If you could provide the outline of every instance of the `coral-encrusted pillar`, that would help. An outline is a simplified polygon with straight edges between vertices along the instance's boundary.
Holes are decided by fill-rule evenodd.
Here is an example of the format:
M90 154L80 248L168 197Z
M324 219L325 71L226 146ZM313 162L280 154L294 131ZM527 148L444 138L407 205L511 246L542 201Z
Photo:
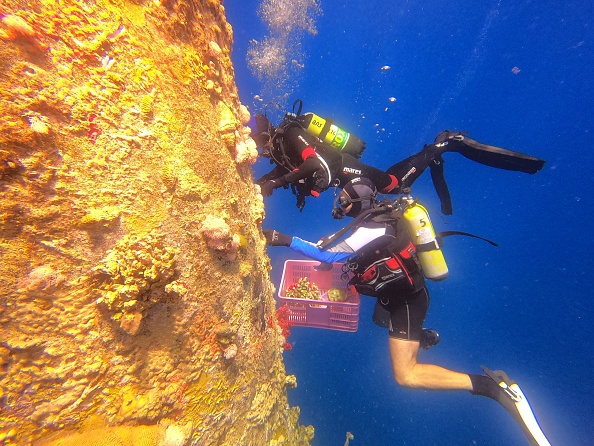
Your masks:
M250 113L239 102L229 55L233 35L218 1L109 1L4 0L0 8L0 397L0 443L56 445L232 445L309 444L313 430L298 425L298 408L289 408L285 391L295 380L286 376L281 354L284 341L276 321L266 253L259 226L264 216L262 198L252 180L250 166L257 154L246 126Z

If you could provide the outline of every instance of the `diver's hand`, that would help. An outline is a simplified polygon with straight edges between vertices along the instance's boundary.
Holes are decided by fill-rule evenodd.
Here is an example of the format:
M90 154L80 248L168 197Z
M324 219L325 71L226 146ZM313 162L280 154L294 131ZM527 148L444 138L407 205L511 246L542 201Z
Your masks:
M290 246L292 241L292 236L286 235L279 232L275 230L263 230L264 235L266 239L268 246Z
M302 212L303 208L305 207L306 201L305 196L300 194L297 194L296 205L300 212Z
M333 264L329 263L320 262L319 265L315 265L313 268L317 271L331 271L333 268Z
M267 181L261 184L261 192L264 197L267 197L272 195L272 191L277 188L286 186L288 184L286 180L282 177L280 178L279 178Z

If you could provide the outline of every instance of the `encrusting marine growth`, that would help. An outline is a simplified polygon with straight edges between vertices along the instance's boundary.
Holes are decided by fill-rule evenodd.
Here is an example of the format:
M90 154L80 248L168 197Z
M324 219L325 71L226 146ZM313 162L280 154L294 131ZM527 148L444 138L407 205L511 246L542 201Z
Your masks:
M7 446L122 445L309 445L314 429L298 425L299 408L289 406L285 392L297 382L286 375L282 357L284 339L276 314L269 264L260 227L265 214L259 186L254 185L250 167L258 155L248 127L250 112L239 100L230 55L233 33L220 0L175 0L142 2L108 1L4 0L0 7L0 108L0 355L0 443Z

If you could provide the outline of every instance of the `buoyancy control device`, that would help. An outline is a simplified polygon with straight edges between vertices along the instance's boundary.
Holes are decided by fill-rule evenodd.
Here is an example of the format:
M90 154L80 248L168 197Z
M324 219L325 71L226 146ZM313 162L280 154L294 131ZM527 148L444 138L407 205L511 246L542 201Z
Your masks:
M361 156L366 147L366 143L355 135L335 125L331 118L323 118L312 112L301 114L303 104L301 100L297 99L294 103L292 113L286 113L283 121L284 125L288 125L297 124L313 136L314 136L324 143L343 153L349 154L357 158ZM295 109L298 104L297 111Z
M406 231L403 227L401 231L396 230L394 235L386 234L377 238L356 252L356 255L348 260L343 267L343 271L350 271L352 275L348 285L353 285L363 295L379 297L387 287L392 293L396 290L404 292L418 292L423 288L424 284L422 269L415 249ZM401 225L405 222L401 219Z
M393 213L402 215L405 226L415 248L416 254L421 264L424 276L429 280L438 281L446 279L449 273L446 261L441 248L441 239L446 236L461 235L479 239L485 241L494 246L498 246L497 243L476 235L460 231L444 231L436 234L430 219L427 209L418 203L410 194L410 190L405 189L406 195L398 197L393 200L378 203L374 208L365 211L355 218L351 223L335 233L320 240L317 245L321 249L325 249L337 242L350 230L362 225L367 220L389 222L394 219Z

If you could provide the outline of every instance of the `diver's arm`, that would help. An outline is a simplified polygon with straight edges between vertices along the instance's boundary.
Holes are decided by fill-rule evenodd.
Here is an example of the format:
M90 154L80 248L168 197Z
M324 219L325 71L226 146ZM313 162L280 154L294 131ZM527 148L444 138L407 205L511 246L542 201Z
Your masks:
M256 179L256 184L262 184L266 182L267 181L276 179L282 177L283 175L286 171L283 167L279 166L276 166L273 170L262 176L257 180Z
M268 246L285 246L289 247L293 250L313 259L326 263L338 262L346 259L354 253L353 249L344 241L338 244L332 248L327 250L322 250L313 243L302 239L281 233L275 230L268 230L262 230Z
M371 228L361 227L353 231L353 234L329 249L321 249L315 244L297 237L285 235L275 230L263 230L268 246L288 246L294 251L316 260L326 263L332 263L344 261L353 255L357 249L361 248L372 241L386 233L386 227Z
M312 243L304 240L298 237L293 237L289 247L293 250L315 260L326 263L332 263L344 261L351 256L355 252L344 242L342 242L330 249L326 250L322 250Z
M317 171L322 168L321 163L312 148L312 154L306 158L302 164L295 170L283 176L287 183L291 183L296 182L302 179L310 177Z
M359 227L347 238L330 248L322 250L316 245L310 242L303 240L298 237L292 237L290 248L307 256L325 263L339 262L345 260L353 255L358 250L362 248L374 240L386 234L387 230L386 226L378 227Z
M313 176L315 172L322 170L321 162L317 155L315 150L305 137L296 129L289 129L285 135L284 139L284 143L286 147L290 148L290 152L299 157L303 160L295 170L283 175L260 183L263 196L270 196L275 188L284 187L291 183L296 183L299 181Z
M284 187L291 183L297 183L299 180L312 177L315 172L322 169L320 161L313 150L312 151L315 155L308 158L295 170L283 176L259 183L261 186L263 196L270 196L273 190L280 187Z

